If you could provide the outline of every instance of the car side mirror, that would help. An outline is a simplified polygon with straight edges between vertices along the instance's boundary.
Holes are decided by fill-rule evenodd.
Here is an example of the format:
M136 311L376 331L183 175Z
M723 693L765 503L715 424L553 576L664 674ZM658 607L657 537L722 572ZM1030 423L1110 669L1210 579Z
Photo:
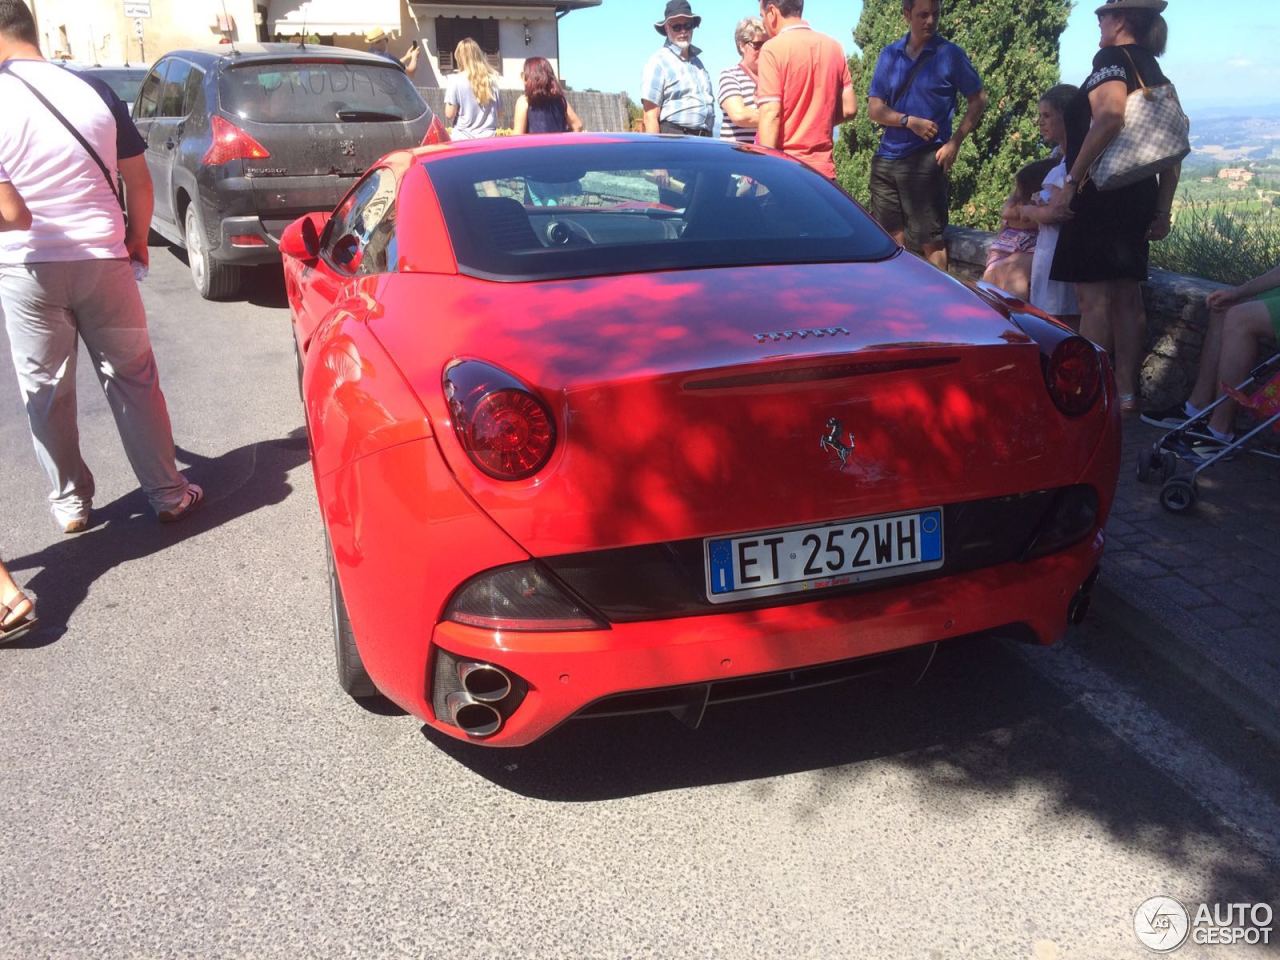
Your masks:
M289 224L281 235L280 248L282 255L300 260L305 263L315 261L318 257L320 249L320 237L330 217L329 213L314 212L309 213Z

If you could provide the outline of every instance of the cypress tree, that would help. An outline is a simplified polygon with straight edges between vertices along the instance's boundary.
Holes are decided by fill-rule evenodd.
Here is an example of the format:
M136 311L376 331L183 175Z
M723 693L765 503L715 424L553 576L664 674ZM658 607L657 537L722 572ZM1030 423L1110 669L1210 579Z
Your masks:
M1037 119L1039 97L1059 80L1059 39L1065 28L1073 0L944 0L939 34L963 47L982 79L991 100L978 128L965 142L951 171L951 223L997 230L1000 208L1011 190L1015 172L1027 162L1047 155L1048 150L1039 138ZM857 198L868 205L870 160L879 142L879 129L867 119L867 94L875 64L883 47L905 35L907 28L900 0L866 0L853 38L862 52L849 59L860 109L854 122L844 124L835 150L839 182ZM1090 64L1070 64L1068 82L1080 82L1087 75ZM955 125L963 114L966 100L959 97Z

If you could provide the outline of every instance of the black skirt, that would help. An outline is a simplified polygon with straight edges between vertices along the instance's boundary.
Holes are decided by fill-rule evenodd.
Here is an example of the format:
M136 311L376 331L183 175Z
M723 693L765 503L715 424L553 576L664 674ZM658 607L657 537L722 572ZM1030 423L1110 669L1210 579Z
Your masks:
M1157 177L1152 177L1124 188L1108 191L1098 190L1088 181L1073 200L1074 218L1062 224L1050 275L1053 280L1065 282L1101 282L1119 280L1145 281L1148 277L1149 244L1147 234L1155 215L1159 187Z

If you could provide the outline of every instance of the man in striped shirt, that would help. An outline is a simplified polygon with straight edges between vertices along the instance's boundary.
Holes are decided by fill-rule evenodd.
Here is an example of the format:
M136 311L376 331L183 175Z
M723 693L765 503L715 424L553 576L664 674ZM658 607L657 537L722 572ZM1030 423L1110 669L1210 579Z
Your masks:
M693 14L688 0L670 0L666 6L664 18L653 26L666 40L663 47L650 58L644 69L641 94L645 131L649 133L671 133L701 136L712 136L715 102L710 75L699 58L700 50L691 43L693 31L702 21Z
M758 122L758 112L755 105L759 53L766 40L763 24L758 17L746 17L737 24L734 36L736 46L741 57L740 63L722 71L719 80L719 95L722 114L721 139L754 144Z

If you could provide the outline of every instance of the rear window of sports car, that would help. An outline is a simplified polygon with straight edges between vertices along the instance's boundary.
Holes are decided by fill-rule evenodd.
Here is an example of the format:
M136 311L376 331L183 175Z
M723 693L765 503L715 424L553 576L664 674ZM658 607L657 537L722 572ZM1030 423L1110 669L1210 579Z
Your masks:
M462 272L486 280L523 281L690 268L879 260L896 253L895 243L857 204L819 175L798 164L729 144L630 141L601 144L534 145L528 148L487 151L460 150L457 157L437 157L427 164Z

